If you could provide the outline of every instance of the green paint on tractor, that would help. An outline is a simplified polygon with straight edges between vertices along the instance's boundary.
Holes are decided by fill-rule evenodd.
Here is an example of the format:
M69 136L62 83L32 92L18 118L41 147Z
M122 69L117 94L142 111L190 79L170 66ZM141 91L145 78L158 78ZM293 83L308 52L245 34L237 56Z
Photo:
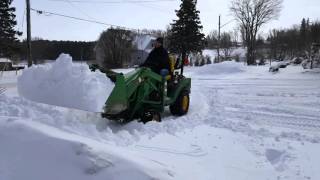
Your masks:
M124 123L128 122L136 118L140 118L143 123L153 120L161 121L160 113L164 112L166 106L170 106L171 114L178 115L183 115L187 113L188 109L180 107L182 103L183 96L187 96L189 100L189 95L191 87L191 79L185 77L177 72L170 76L169 80L167 80L168 76L162 76L153 72L153 71L148 68L139 68L127 74L116 74L116 80L114 88L106 102L102 116L106 118Z

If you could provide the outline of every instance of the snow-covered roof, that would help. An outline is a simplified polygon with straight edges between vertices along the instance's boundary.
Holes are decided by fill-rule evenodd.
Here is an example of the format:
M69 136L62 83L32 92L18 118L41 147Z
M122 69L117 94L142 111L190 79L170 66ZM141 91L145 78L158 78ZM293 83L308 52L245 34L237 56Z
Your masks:
M12 61L6 58L0 58L0 62L12 62Z
M136 45L138 50L143 50L152 49L152 47L150 47L150 43L156 39L156 38L150 35L137 35L134 40L133 42L135 46Z

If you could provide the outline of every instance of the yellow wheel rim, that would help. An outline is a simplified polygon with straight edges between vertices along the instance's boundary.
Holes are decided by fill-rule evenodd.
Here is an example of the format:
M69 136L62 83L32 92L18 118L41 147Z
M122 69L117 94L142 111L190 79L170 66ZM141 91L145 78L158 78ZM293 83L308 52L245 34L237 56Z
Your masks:
M182 109L185 111L187 111L189 103L189 99L188 96L184 96L182 100Z

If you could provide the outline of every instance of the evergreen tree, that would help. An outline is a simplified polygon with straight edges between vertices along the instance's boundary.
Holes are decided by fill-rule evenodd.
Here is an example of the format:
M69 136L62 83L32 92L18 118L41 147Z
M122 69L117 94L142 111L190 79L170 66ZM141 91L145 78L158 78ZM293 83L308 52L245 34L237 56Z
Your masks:
M308 42L307 34L308 36L308 25L305 18L304 17L301 23L300 30L301 45L303 49L304 48L305 49L308 43L307 40Z
M201 31L203 27L202 27L199 16L200 11L196 10L196 6L197 0L183 0L180 6L180 10L176 10L176 15L177 13L178 20L174 20L174 23L170 25L172 26L168 37L169 43L169 50L172 52L182 54L182 59L186 58L186 55L192 52L196 53L201 51L204 47L204 39L205 35Z
M18 48L17 43L18 45L18 39L17 41L16 35L21 35L21 32L15 31L14 27L17 23L15 19L16 15L14 14L15 10L15 8L10 6L13 0L1 0L0 3L0 56L5 57L9 57L13 55L17 50Z

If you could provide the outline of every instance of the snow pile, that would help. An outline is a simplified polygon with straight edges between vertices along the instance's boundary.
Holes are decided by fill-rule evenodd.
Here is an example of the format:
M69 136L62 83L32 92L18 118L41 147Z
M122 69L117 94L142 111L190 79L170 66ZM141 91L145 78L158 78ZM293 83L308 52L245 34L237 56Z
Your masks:
M17 89L20 95L30 100L53 105L73 108L95 112L101 112L105 102L110 94L114 86L112 82L106 77L106 75L100 72L91 72L87 64L73 64L71 55L61 54L54 63L45 65L33 66L23 71L22 75L18 77Z
M233 55L231 56L239 55L241 57L245 58L246 56L246 48L240 47L233 49L231 53Z
M246 57L245 53L246 55L246 49L242 47L237 47L239 48L234 48L230 49L231 51L231 56L239 56L242 60ZM216 49L204 49L202 52L202 53L204 56L208 56L211 57L212 60L216 58L218 55L218 54ZM224 56L223 55L220 51L220 56Z
M214 60L217 55L217 51L216 50L206 49L202 51L203 56L207 56L211 57L212 60Z
M232 61L226 61L221 63L215 64L207 65L199 68L195 71L197 75L214 75L227 74L231 74L244 72L246 67L241 63L239 63Z
M40 180L71 180L69 179L84 180L90 179L97 180L124 180L128 179L139 180L159 179L168 180L173 179L170 174L172 174L171 170L164 166L145 158L138 157L134 153L120 149L116 147L83 137L69 134L58 129L47 126L40 123L32 122L27 122L23 120L3 119L0 116L0 139L1 145L0 160L0 180L21 180L25 179Z

